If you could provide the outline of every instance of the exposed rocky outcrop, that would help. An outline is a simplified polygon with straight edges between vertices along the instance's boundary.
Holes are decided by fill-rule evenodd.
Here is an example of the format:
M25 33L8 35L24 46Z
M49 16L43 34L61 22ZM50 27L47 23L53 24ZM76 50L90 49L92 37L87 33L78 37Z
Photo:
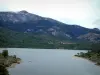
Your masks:
M80 39L81 39L93 42L100 42L100 34L94 33L88 33L83 35L82 35L77 38Z

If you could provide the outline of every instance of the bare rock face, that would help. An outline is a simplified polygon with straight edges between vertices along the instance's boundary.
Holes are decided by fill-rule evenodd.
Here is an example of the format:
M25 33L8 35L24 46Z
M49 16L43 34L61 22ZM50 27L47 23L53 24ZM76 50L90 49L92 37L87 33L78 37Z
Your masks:
M82 35L76 38L81 39L87 40L93 42L100 42L100 34L93 33L90 33Z
M29 12L22 10L24 11L14 12L0 12L0 20L5 22L18 23L22 23L33 20L34 21L39 20L43 17L40 17L34 14L28 13Z

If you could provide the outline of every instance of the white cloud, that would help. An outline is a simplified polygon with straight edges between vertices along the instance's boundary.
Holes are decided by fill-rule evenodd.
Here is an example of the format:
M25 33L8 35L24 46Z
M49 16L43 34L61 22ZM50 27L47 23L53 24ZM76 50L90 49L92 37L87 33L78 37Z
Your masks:
M50 17L63 22L73 24L77 24L90 28L96 27L97 26L93 24L93 20L94 21L100 17L97 16L100 16L99 13L96 12L100 12L96 6L98 5L98 0L0 0L0 7L2 2L3 4L2 3L2 7L3 5L7 7L7 10L14 11L26 10L33 13L46 17Z

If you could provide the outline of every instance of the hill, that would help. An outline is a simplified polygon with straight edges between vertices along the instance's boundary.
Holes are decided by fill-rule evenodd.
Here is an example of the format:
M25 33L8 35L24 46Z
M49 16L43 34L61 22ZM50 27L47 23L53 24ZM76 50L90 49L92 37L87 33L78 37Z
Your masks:
M82 27L78 25L72 25L66 24L50 18L43 17L30 13L26 11L21 11L17 12L0 12L0 43L2 44L1 47L25 47L42 48L70 48L69 45L75 49L77 49L78 48L74 47L75 45L80 43L81 44L85 43L84 46L87 42L90 46L90 43L96 43L100 42L100 30L96 28L92 29L87 29L89 28Z

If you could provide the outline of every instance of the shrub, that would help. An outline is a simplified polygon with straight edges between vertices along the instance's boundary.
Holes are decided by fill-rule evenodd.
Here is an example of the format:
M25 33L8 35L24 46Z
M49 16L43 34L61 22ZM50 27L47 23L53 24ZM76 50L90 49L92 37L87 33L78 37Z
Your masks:
M8 50L3 50L2 54L6 59L8 56Z

